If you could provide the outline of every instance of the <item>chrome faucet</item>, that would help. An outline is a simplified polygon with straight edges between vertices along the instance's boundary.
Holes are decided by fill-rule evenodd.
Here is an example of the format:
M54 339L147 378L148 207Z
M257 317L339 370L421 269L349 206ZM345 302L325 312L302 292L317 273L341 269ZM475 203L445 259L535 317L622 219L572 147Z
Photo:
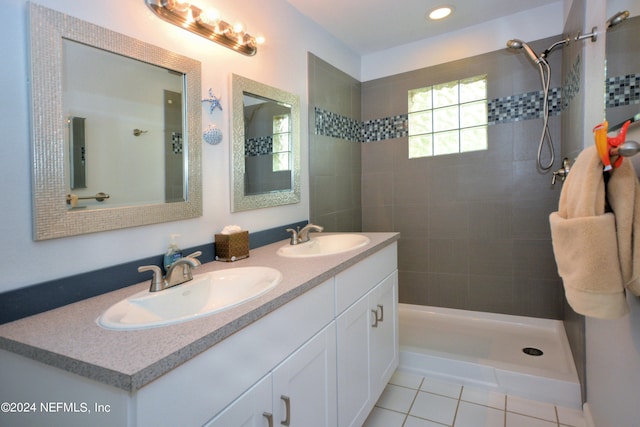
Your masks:
M196 258L202 254L202 252L198 251L185 257L179 259L172 264L165 277L163 277L161 268L155 265L141 266L138 268L138 272L152 271L153 275L149 290L151 292L155 292L167 289L174 286L184 283L193 279L192 270L201 265L200 261Z
M296 244L308 242L310 239L309 233L312 231L323 232L323 227L309 223L302 229L295 230L290 228L285 230L291 233L291 237L290 244L295 246Z

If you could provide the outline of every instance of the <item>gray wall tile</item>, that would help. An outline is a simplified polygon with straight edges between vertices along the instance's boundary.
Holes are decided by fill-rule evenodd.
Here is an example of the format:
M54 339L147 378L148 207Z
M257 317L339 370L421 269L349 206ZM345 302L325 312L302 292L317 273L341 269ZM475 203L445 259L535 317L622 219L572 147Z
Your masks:
M562 317L562 293L552 253L548 228L548 215L557 205L560 187L551 188L551 175L538 170L535 163L542 121L536 119L494 124L488 127L488 150L420 159L407 159L407 137L363 144L362 153L363 188L363 230L375 230L389 222L390 230L401 231L399 264L400 268L400 300L404 302L464 309L557 318ZM485 73L488 77L488 97L492 99L541 90L538 71L523 54L501 51L362 83L362 119L374 119L405 113L407 90ZM549 126L558 149L560 135L560 117L553 117ZM554 82L559 85L560 66L554 68ZM532 297L532 282L541 292ZM539 45L546 49L549 40L542 40Z

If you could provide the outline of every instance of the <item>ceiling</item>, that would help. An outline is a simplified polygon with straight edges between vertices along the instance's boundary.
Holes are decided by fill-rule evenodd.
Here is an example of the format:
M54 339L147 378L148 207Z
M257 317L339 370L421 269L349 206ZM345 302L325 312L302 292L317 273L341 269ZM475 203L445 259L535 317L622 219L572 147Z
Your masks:
M560 0L285 0L299 11L314 21L359 54L366 54L386 49L465 28L501 17L528 10L559 1ZM455 7L453 15L441 21L430 21L424 17L435 7L447 4Z

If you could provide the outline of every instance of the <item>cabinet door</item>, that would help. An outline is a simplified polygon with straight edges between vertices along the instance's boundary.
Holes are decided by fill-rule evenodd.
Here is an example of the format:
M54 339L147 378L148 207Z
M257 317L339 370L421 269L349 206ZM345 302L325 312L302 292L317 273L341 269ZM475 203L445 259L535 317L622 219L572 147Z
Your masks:
M371 292L370 297L372 307L377 313L376 327L372 330L371 343L372 383L373 395L378 396L384 388L398 365L399 359L399 342L397 314L398 301L397 286L397 272L393 272Z
M371 395L370 372L371 368L370 351L370 340L372 325L375 320L375 314L371 311L369 299L366 295L339 316L336 323L337 329L337 363L338 405L338 427L345 427L361 426L370 411Z
M274 426L309 427L335 427L337 420L336 385L336 339L335 322L332 322L277 367L273 370L273 396Z
M247 391L207 424L204 427L269 427L273 426L272 404L272 378L270 373Z

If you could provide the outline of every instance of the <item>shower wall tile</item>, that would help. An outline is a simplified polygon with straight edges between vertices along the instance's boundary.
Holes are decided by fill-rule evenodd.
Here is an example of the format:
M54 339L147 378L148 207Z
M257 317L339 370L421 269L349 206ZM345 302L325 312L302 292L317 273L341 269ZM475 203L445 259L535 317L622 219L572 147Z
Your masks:
M361 83L355 79L312 54L308 53L309 104L309 155L310 221L322 225L326 231L358 231L362 229L361 188L362 159L360 138L361 130ZM330 136L321 135L316 132L316 122L323 122L327 115L333 118L335 123L329 123L331 132L327 132Z
M481 275L505 277L511 278L513 276L514 264L514 244L513 240L484 239L480 240L472 240L469 241L469 253L468 257L469 271L472 275Z
M380 172L376 173L368 173L363 176L362 191L363 203L363 207L378 206L391 206L393 201L393 182L394 178L392 172Z
M547 318L552 318L555 312L563 312L563 307L564 301L562 283L560 279L553 280L547 279L540 279L525 277L520 277L518 283L521 285L516 288L516 293L515 297L519 307L521 307L523 315L527 316Z
M310 144L309 151L310 162L313 164L313 176L324 175L333 175L335 172L335 164L334 160L335 156L334 152L336 139L322 136L315 136L314 139L317 143Z
M628 18L623 25L619 25L607 32L606 42L607 70L608 76L622 76L631 73L640 73L640 55L637 54L638 32L640 29L640 16L634 16ZM632 54L630 49L633 49Z
M428 237L428 220L426 212L427 204L411 204L407 205L393 204L393 217L394 225L393 230L401 233L401 238L410 238L426 240Z
M488 77L487 86L487 91L489 99L497 99L511 96L515 93L523 92L519 90L514 90L514 73L505 74L504 70L512 67L514 60L514 53L505 48L504 50L496 52L488 58L483 55L478 56L476 61L480 70L484 70ZM528 86L524 91L530 91ZM492 78L495 76L499 76L499 78ZM527 72L522 74L528 74Z
M326 229L332 230L338 232L338 213L334 211L328 213L324 214L314 213L310 217L310 222L316 224L321 224Z
M430 203L427 208L428 212L428 232L430 238L453 239L465 239L469 234L469 225L470 221L469 214L469 203L465 202L446 202L442 203Z
M538 152L543 120L529 120L518 122L513 124L513 133L514 137L513 142L514 160L536 160ZM560 139L559 137L561 121L559 117L550 117L549 122L549 128L552 136L555 135L552 139L554 143L554 152L558 158L560 154ZM550 157L548 148L545 146L542 152L542 164L548 164Z
M313 102L309 104L334 113L340 116L344 116L360 120L359 102L361 97L360 90L360 82L326 62L310 53L308 58L309 68L313 67L314 71L312 84L310 84L310 90L313 96ZM358 103L353 103L355 98Z
M513 181L511 177L513 174L513 167L511 163L502 162L498 163L491 162L477 162L461 169L458 176L459 182L457 193L459 200L478 201L508 199L513 190Z
M429 161L426 166L427 174L427 182L428 200L429 204L448 202L454 202L458 201L458 192L460 171L467 166L454 164L446 165L431 161Z
M557 197L549 197L541 199L522 199L513 203L513 210L511 216L513 220L513 238L517 240L550 240L551 236L549 222L549 215L558 209L558 202Z
M459 239L429 239L428 251L429 271L436 273L467 274L469 270L470 249L467 241Z
M363 144L361 153L362 157L362 163L367 165L366 172L394 171L394 144L382 142L377 143Z
M310 200L314 207L315 215L325 215L331 212L334 212L337 201L335 190L337 183L336 177L332 175L319 175L311 177L310 181L311 189Z
M427 283L431 284L427 289L427 301L426 305L431 305L447 307L457 309L467 309L470 302L469 287L469 275L465 274L447 274L428 272Z
M537 170L535 162L542 122L541 118L525 119L510 112L488 126L488 150L418 159L408 159L407 137L362 143L363 201L363 230L392 230L401 232L399 259L400 267L400 302L561 319L562 309L557 302L562 300L562 289L554 286L558 279L548 234L548 215L557 204L560 186L550 187L551 175ZM524 55L501 50L489 54L363 83L362 88L362 119L371 121L406 114L406 94L408 89L486 73L488 77L488 96L490 100L508 98L512 102L525 102L528 93L535 110L540 108L539 99L540 81L535 69ZM561 117L553 116L550 121L551 133L558 150ZM560 67L553 67L552 87L561 88ZM380 174L392 180L390 201L386 198L389 189ZM545 49L555 39L542 41L537 49ZM554 100L557 109L561 91L556 89ZM540 286L538 295L534 286Z
M392 93L396 93L394 84L386 79L363 82L362 87L361 101L363 107L361 120L373 120L382 117L387 117L396 114L400 114L401 110L396 110L392 109L391 104L386 101L392 96Z
M429 179L429 174L426 166L427 162L425 158L417 159L409 159L405 156L399 155L396 150L396 161L394 165L394 172L393 203L397 205L426 205L429 199L430 189L428 185ZM406 148L406 144L396 144L396 147L402 147Z
M469 292L468 309L476 311L496 312L508 314L514 314L518 311L513 303L514 299L514 284L510 277L475 275L471 274L469 278Z
M475 203L470 206L470 232L469 237L472 239L481 240L504 239L511 239L514 232L512 223L514 223L515 219L512 214L512 205L511 201L491 201L488 200Z
M398 248L398 266L399 270L418 272L425 272L429 271L429 247L428 240L415 238L409 236L399 241Z
M338 211L333 214L335 218L335 223L332 222L333 229L337 232L353 232L353 230L361 230L362 225L361 222L361 210L356 208L352 209L346 209L342 211Z
M428 282L428 273L412 271L400 270L398 276L399 298L399 302L403 303L421 305L429 305L429 299L427 295L428 288L424 284Z
M555 280L559 279L553 251L551 240L518 240L514 247L514 259L515 263L514 270L514 275L517 280L521 280L527 278Z
M521 200L530 200L535 197L542 198L549 198L558 201L561 189L561 185L551 186L551 173L543 174L538 172L535 159L523 161L514 161L513 164L514 169L513 174L513 187L519 191L512 192L512 198L514 201ZM554 169L560 165L556 163Z
M393 214L393 205L386 205L384 206L368 207L362 206L362 231L383 232L394 231Z

